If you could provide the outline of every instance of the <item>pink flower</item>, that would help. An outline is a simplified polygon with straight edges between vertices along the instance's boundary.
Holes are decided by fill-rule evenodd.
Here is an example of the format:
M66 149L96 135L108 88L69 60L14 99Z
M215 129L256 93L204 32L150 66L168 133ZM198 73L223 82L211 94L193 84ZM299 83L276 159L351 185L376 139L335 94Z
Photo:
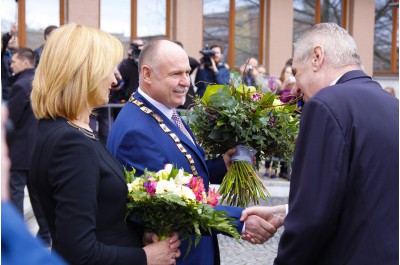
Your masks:
M214 207L218 204L218 196L219 198L220 194L216 193L215 188L211 188L213 189L209 189L207 199L207 204L208 204Z
M203 201L203 197L202 194L205 190L204 186L203 179L199 177L192 177L189 184L190 184L190 187L195 195L197 200L202 202Z
M156 191L157 182L155 181L149 181L151 182L146 182L142 185L146 188L146 192L150 194L150 195L154 195Z

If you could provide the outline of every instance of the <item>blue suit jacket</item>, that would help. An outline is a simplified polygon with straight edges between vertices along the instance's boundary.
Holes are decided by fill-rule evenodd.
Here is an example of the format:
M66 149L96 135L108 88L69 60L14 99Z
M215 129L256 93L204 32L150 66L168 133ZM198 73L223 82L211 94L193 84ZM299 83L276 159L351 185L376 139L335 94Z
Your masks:
M157 171L163 168L165 164L171 163L183 169L187 172L191 173L190 165L187 159L177 147L171 137L160 128L156 120L151 116L141 111L135 104L128 102L124 106L120 112L108 136L107 145L108 150L125 166L133 166L137 171L137 175L142 174L145 168L151 171ZM161 117L168 128L179 137L183 146L192 157L199 175L203 178L206 189L209 187L209 182L219 184L226 173L226 168L222 158L205 161L205 154L202 148L187 138L179 128L136 91L135 98L142 102L155 113ZM217 244L214 250L214 245L217 239L210 236L203 236L196 248L192 248L189 255L186 259L178 258L178 264L205 265L218 263L219 258L218 251ZM223 206L217 206L216 210L228 211L228 215L239 221L243 208ZM182 242L180 249L184 256L188 242ZM238 221L235 224L240 233L244 224ZM185 125L194 140L195 138L185 123ZM217 262L214 263L214 255Z
M21 215L10 202L1 201L1 208L2 212L1 217L1 264L6 265L23 265L27 264L36 265L65 265L66 263L54 252L50 254L41 240L33 237L28 230Z
M275 264L317 265L336 264L359 265L398 264L399 252L399 129L399 101L382 89L380 85L361 71L350 71L341 77L335 85L324 88L308 101L304 106L301 119L300 131L295 150L289 200L289 212L284 223L285 230L281 238Z

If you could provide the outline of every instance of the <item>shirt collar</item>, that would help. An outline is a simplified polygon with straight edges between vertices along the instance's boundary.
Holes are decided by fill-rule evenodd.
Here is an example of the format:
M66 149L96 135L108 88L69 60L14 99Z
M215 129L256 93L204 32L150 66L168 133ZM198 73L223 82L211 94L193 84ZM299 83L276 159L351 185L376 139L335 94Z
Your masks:
M335 79L330 85L331 86L336 84L337 82L343 75L341 75Z
M152 98L147 94L139 87L138 89L138 93L140 94L153 105L168 118L171 120L172 120L173 109L168 108L168 107L161 103L157 101Z

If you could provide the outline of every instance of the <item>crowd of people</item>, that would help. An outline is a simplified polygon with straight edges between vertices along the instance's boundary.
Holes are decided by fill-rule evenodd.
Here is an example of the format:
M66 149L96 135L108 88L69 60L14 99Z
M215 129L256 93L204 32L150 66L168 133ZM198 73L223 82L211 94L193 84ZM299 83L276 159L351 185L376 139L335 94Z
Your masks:
M2 207L11 215L2 215L2 243L13 248L2 248L2 263L7 264L45 264L140 264L169 264L216 265L220 263L217 234L205 234L197 245L184 257L189 241L174 233L162 241L156 234L144 230L140 223L125 218L127 190L123 167L134 167L138 175L146 170L157 171L169 163L202 177L207 191L210 184L219 184L231 166L231 157L237 150L233 147L217 158L209 160L189 128L177 113L177 109L185 105L190 87L197 87L196 93L202 96L208 83L229 84L230 75L229 68L222 60L222 46L214 45L204 51L204 58L197 64L192 62L180 43L164 39L133 42L127 59L123 59L123 48L121 42L109 34L95 28L70 23L52 31L41 51L39 62L35 70L35 52L27 48L12 49L7 42L4 57L11 55L8 101L9 120L2 110L2 130L7 132L8 153L2 151L2 172L10 172L10 189L1 194L10 194L12 207L7 196L2 197ZM243 239L254 244L262 244L269 240L281 226L285 227L274 264L397 264L399 256L399 206L398 101L362 71L362 65L354 40L344 29L333 23L320 23L296 40L293 58L287 61L279 78L269 76L255 58L250 58L240 67L247 84L257 86L264 92L275 91L283 102L290 102L300 94L303 100L301 123L292 164L289 203L285 205L243 208L219 205L215 209L228 213ZM117 101L125 100L105 141L91 124L93 112L110 102L113 95ZM21 192L27 184L36 219L43 221L38 235L43 241L38 242L29 237L21 224ZM27 242L33 246L27 255L17 255L15 248ZM197 72L194 85L190 76L195 64ZM52 248L53 255L49 255L44 248L43 242ZM20 210L16 216L14 206ZM11 166L6 165L10 156ZM15 223L6 218L17 219ZM38 259L29 259L36 254Z

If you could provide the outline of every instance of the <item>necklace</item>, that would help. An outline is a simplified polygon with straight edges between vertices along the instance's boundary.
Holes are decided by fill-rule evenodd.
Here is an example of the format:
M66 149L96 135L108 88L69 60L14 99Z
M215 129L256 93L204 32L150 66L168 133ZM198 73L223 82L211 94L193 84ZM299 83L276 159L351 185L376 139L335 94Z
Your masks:
M70 121L67 121L68 124L73 127L77 129L81 132L86 136L92 139L96 140L98 139L96 135L92 132L86 129L81 127Z
M144 105L144 104L136 99L135 98L133 94L128 101L136 105L140 110L149 115L153 117L157 122L160 128L172 138L180 152L185 156L189 163L192 171L193 175L198 176L198 173L196 169L194 161L192 157L187 151L181 143L180 139L165 125L162 118Z

